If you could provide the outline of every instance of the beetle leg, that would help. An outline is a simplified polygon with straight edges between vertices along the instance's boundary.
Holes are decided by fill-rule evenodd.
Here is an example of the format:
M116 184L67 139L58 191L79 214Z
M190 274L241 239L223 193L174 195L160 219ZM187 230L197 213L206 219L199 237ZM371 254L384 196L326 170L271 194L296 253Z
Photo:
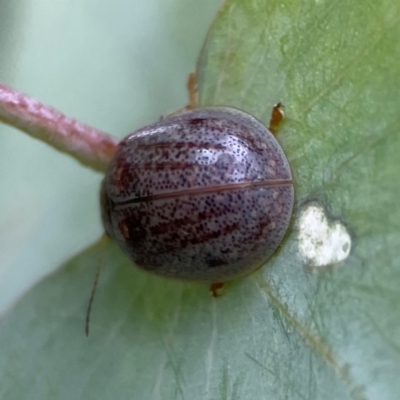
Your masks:
M221 294L221 290L224 286L224 283L220 282L215 282L210 285L210 289L209 289L213 296L214 297L219 297Z
M195 72L191 72L188 77L187 84L187 88L189 96L189 103L186 108L188 109L192 109L196 108L197 104L198 94L197 79L196 74Z
M271 118L270 122L269 129L274 135L277 133L277 129L284 117L284 107L282 103L278 102L272 109Z

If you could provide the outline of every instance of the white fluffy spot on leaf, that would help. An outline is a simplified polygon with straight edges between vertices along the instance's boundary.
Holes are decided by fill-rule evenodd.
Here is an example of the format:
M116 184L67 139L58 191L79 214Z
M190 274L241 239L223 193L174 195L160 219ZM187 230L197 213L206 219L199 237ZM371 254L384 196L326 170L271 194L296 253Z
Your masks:
M346 259L350 253L351 247L351 239L346 227L338 221L329 221L323 209L315 205L309 205L302 213L299 224L299 248L301 253L309 262L311 267L317 268L336 264Z

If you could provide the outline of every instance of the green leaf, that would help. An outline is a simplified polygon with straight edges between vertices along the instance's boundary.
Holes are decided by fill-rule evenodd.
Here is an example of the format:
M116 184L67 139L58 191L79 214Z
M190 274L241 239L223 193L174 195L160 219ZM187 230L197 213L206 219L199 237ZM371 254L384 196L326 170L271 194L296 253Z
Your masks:
M400 288L400 190L399 181L400 127L400 6L392 1L376 3L346 2L284 2L260 0L232 0L225 3L211 29L199 61L200 103L232 105L250 112L268 124L273 103L284 102L287 116L277 135L291 163L297 198L292 226L281 248L265 267L251 276L228 285L221 298L213 299L203 285L167 281L136 270L113 244L103 247L98 245L84 252L28 293L1 322L0 337L2 383L0 397L9 399L36 398L239 399L396 399L400 390ZM307 259L301 250L303 228L301 219L311 206L318 207L327 217L332 227L336 224L347 230L351 243L350 256L337 265L310 269L311 259ZM84 318L88 295L98 261L104 265L91 317L91 332L89 338L84 337Z

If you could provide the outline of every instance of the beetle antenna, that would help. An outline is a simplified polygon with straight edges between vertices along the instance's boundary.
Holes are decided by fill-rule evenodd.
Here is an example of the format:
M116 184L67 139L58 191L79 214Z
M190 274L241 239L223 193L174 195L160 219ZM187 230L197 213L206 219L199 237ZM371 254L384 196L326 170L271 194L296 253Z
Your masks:
M97 287L101 270L102 260L99 260L98 264L97 265L95 277L90 297L88 306L87 308L85 326L85 333L88 338L89 332L90 316L94 299L95 294ZM107 239L107 238L106 234L105 234L100 238L100 244L102 248L106 243Z
M94 298L98 282L99 279L101 266L98 263L96 270L95 280L94 281L88 306L86 315L85 332L86 336L90 335L89 334L89 331L90 315Z

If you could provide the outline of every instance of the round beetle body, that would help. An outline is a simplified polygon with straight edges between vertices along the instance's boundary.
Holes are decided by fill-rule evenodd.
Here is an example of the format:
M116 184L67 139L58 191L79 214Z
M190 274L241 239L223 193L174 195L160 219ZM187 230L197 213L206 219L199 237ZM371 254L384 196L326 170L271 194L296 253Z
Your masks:
M290 166L282 149L270 131L260 122L248 114L236 109L225 107L197 108L168 117L134 132L121 141L103 181L101 191L102 220L106 231L130 257L138 267L162 276L186 280L216 282L226 281L248 274L262 265L275 251L280 244L289 224L293 208L294 196Z

